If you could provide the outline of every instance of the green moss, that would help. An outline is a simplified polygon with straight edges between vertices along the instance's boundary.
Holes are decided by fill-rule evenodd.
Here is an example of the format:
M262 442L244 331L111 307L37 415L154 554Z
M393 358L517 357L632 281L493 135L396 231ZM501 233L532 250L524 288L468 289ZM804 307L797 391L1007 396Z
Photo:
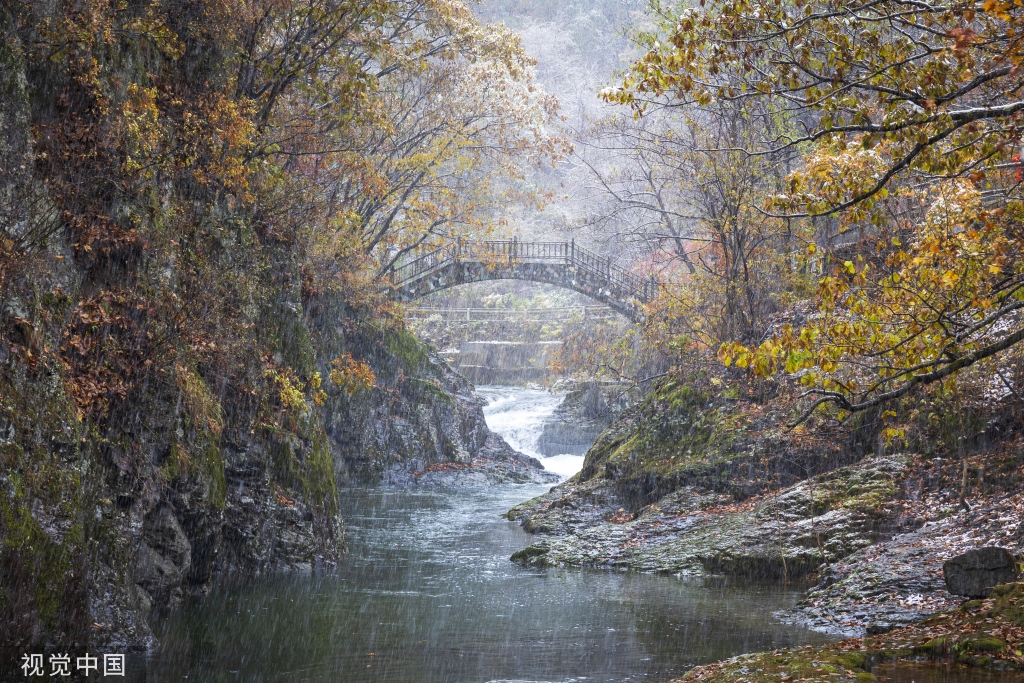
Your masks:
M982 610L978 614L978 619L997 619L1007 621L1018 627L1024 628L1024 582L1015 582L996 586L991 592L988 600L980 603Z
M54 542L41 528L29 512L31 503L23 489L15 494L15 500L7 501L0 498L0 516L3 526L3 539L2 554L5 565L16 563L28 570L32 584L28 587L40 620L48 630L55 628L57 617L66 593L66 584L73 569L69 549L81 543L82 530L80 525L74 526L65 538L66 545ZM18 590L24 587L16 585L9 585L4 588Z
M333 463L333 458L330 450L329 441L326 433L322 428L318 428L314 433L311 447L306 459L303 475L303 482L306 499L312 507L320 509L332 515L338 508L338 492Z
M276 340L276 349L281 355L284 365L292 368L303 376L308 376L316 370L316 357L308 327L301 315L290 313L281 317L278 322Z
M1019 670L1021 666L1016 657L1007 656L1007 642L993 636L988 631L1001 632L1015 613L1008 611L1024 598L1024 581L996 587L992 594L995 598L974 602L979 605L975 611L959 609L932 616L920 625L896 630L880 636L825 645L812 646L740 657L699 669L697 679L726 683L765 683L778 680L785 673L792 679L818 683L829 681L876 681L876 677L866 670L881 662L903 660L910 669L924 658L955 662L977 668L1001 670ZM945 633L920 644L922 625L932 632Z
M168 481L175 481L181 476L182 470L180 457L181 455L180 447L176 441L171 446L169 455L160 466L160 470Z
M950 650L950 643L948 635L932 639L925 643L914 647L913 652L918 655L933 657L938 657L947 654Z
M546 565L545 557L547 552L545 548L534 546L530 546L513 554L510 559L514 562L526 566L535 566L542 567Z
M385 335L385 343L392 356L400 361L401 367L395 367L394 371L403 370L408 375L423 367L427 361L425 345L407 330L403 329Z
M333 460L326 431L315 420L309 419L299 428L309 436L304 439L290 432L282 431L271 435L270 452L274 480L282 486L301 491L308 505L316 511L332 515L338 509L338 493Z
M505 514L505 517L511 521L515 521L528 512L536 508L541 503L543 496L538 496L514 507Z
M866 669L868 664L868 658L864 654L857 652L850 652L839 656L836 661L842 666L852 669Z
M0 376L0 432L14 431L14 438L0 443L0 617L9 624L25 624L30 614L34 633L55 640L65 638L81 594L78 586L82 578L77 560L85 546L86 531L83 525L83 500L89 500L79 467L67 463L66 456L79 458L77 429L72 410L59 381L49 385L31 382L21 374ZM29 596L28 613L8 614L6 606L18 604L25 610L25 595ZM14 638L29 637L27 633L13 633ZM46 519L47 529L42 528L40 519Z
M453 398L434 382L415 378L410 378L415 387L418 399L427 403L438 402L448 405L453 405Z
M615 480L619 494L631 509L642 506L675 489L684 481L703 478L709 485L726 485L731 476L724 473L739 455L733 451L733 443L742 431L734 426L730 416L735 407L718 405L710 394L689 383L669 382L652 390L624 423L629 425L617 433L602 437L589 451L579 478L584 481L599 477Z
M860 683L877 683L878 679L875 675L867 672L862 672L855 674L855 679Z
M199 480L205 497L218 510L224 509L226 502L226 487L225 468L219 441L211 432L199 434L199 444L193 447L198 454L194 456L189 454L189 447L176 442L172 443L169 454L160 466L160 473L170 482Z
M972 653L984 652L1003 653L1006 649L1006 645L1004 641L985 634L980 634L963 639L956 648L961 652L974 652Z

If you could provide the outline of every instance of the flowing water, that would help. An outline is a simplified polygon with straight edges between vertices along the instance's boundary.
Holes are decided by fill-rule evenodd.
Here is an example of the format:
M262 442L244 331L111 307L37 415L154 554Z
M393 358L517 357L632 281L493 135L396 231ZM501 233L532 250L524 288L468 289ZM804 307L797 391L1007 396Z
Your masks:
M488 427L505 438L509 445L520 452L539 458L546 469L568 478L582 469L584 457L567 454L545 457L538 452L537 445L545 423L551 421L554 412L564 397L564 393L558 393L547 390L504 386L479 386L476 391L478 395L487 401L484 412Z
M512 485L457 491L409 491L390 489L346 489L342 493L350 553L337 571L326 575L293 575L237 584L223 583L204 599L153 621L153 628L163 647L145 663L147 681L302 682L480 683L500 679L543 681L668 681L695 665L750 651L825 641L825 636L774 620L770 613L793 604L800 596L796 590L724 580L701 580L596 570L528 569L512 564L507 558L533 538L499 515L515 504L544 491L544 486ZM503 432L508 441L528 451L540 428L522 421L555 407L558 398L544 392L493 388L484 390L489 424ZM567 471L579 463L558 459Z

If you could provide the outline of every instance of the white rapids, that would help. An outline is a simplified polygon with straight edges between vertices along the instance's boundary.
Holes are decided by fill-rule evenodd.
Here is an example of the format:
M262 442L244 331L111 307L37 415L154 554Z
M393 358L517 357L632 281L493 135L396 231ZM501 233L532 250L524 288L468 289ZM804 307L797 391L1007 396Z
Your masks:
M484 385L476 387L476 393L488 402L483 411L488 427L494 432L500 435L516 450L539 459L546 469L567 478L582 470L584 456L564 454L547 457L540 454L537 447L545 423L550 422L555 411L566 393L546 390L511 386Z

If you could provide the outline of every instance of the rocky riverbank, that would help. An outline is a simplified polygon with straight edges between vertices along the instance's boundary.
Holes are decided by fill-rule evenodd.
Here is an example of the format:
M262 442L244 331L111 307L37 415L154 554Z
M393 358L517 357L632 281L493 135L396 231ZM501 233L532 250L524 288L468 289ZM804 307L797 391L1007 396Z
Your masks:
M513 560L532 566L606 566L673 574L713 573L795 579L806 576L824 562L835 561L874 542L898 527L920 523L917 519L902 520L896 511L879 505L897 495L895 483L905 475L909 459L900 455L866 460L776 492L737 503L732 496L692 486L681 487L635 512L626 512L622 502L602 480L566 485L511 510L509 517L520 520L527 531L550 536L513 555Z
M948 558L971 549L997 545L1019 555L1024 538L1024 456L1015 437L982 443L960 458L904 453L873 455L842 444L813 453L794 438L766 426L779 419L757 407L715 398L712 393L669 385L658 387L644 402L627 411L588 452L582 473L545 494L512 509L507 515L539 538L511 559L532 567L591 566L670 574L721 574L799 582L809 588L804 601L776 617L843 637L903 633L912 636L914 625L961 605L963 598L947 592L941 567ZM734 668L707 668L695 680L741 680L755 668L738 658ZM803 651L774 655L786 659L783 668L805 664ZM959 500L965 466L968 473L967 512ZM872 656L845 670L853 677L869 662L886 658ZM1014 640L1000 661L1014 662ZM875 644L858 641L855 647L871 649ZM833 650L815 648L814 656Z
M780 616L805 624L813 628L846 636L876 634L918 622L930 615L957 607L964 599L947 591L943 575L943 563L952 557L970 549L994 546L1019 551L1024 541L1024 493L1018 492L974 499L972 511L965 513L951 496L928 495L915 505L900 506L903 512L928 521L920 528L864 548L835 563L819 568L819 582L797 608Z
M950 666L982 668L992 672L982 680L998 682L1019 681L1024 669L1024 583L1012 583L995 587L988 599L969 601L956 608L879 636L849 639L827 645L744 655L711 665L696 668L677 682L756 683L763 681L803 681L807 683L843 681L863 683L880 680L968 680L950 672ZM943 664L942 670L933 668L935 664Z
M406 487L421 487L426 486L449 487L514 484L541 484L557 482L562 478L557 474L546 470L540 461L512 449L499 434L490 433L484 445L475 456L467 461L438 462L416 470L390 470L384 484Z
M961 511L955 498L931 493L908 498L919 481L911 475L926 472L929 464L908 456L873 458L739 504L726 495L685 487L632 514L619 507L620 501L599 482L568 483L510 511L509 515L542 538L511 558L527 566L602 566L672 574L718 573L817 582L799 607L780 617L845 637L890 630L955 606L962 600L946 591L942 575L942 562L967 549L989 546L1019 548L1024 534L1024 493L1001 494L976 501L970 514Z

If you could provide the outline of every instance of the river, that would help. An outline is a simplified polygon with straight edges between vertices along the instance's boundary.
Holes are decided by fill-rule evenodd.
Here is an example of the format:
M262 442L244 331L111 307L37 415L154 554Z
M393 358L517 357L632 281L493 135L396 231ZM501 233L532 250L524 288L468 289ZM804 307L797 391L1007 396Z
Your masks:
M690 579L601 570L526 569L510 563L508 556L532 542L530 536L499 515L514 505L546 490L541 486L513 485L454 491L399 490L382 488L346 489L342 494L350 553L337 571L324 575L290 575L240 583L223 582L202 600L153 620L153 628L163 647L147 661L148 681L302 682L477 683L502 679L541 681L666 681L697 665L745 652L825 641L825 636L772 619L771 613L796 603L799 590L716 579ZM488 423L516 447L530 453L544 421L561 397L537 390L484 387L479 391L488 401ZM544 461L561 474L578 470L583 458L560 456Z

